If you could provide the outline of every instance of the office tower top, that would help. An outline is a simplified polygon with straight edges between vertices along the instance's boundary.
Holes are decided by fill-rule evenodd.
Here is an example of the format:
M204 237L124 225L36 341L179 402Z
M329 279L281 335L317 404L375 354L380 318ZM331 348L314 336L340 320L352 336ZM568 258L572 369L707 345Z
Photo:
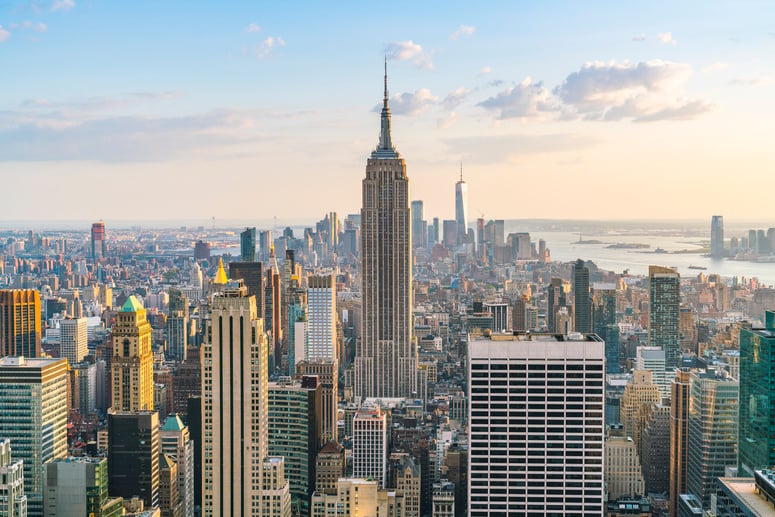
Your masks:
M256 227L246 228L240 235L240 240L241 262L254 262L256 257Z
M468 222L468 210L467 203L468 199L467 192L467 183L463 180L462 163L461 161L460 168L460 179L455 185L455 218L457 225L457 236L458 242L464 242L467 234Z
M153 390L154 388L153 375L152 329L146 314L146 310L133 294L126 301L117 314L113 331L112 388L112 406L115 411L131 411L152 410L154 406Z
M566 512L586 516L603 516L604 492L603 472L604 344L596 335L520 333L474 338L469 341L468 394L470 402L469 477L469 516L476 517L495 515L526 515L532 512L543 515L562 515ZM512 411L507 408L530 408Z
M716 258L720 258L724 256L724 229L723 216L719 215L713 215L711 223L711 257Z
M0 354L7 356L39 357L41 353L41 307L40 294L37 290L25 289L15 289L11 290L0 290Z
M772 423L775 419L775 311L765 311L765 328L754 328L744 325L740 330L739 342L740 354L740 378L739 447L739 476L752 477L756 469L769 468L775 465L775 437L772 432Z
M104 222L97 222L92 224L91 233L91 251L90 256L93 262L100 258L104 258L106 254L105 227Z
M592 320L589 279L589 270L584 264L583 260L579 259L574 263L573 274L573 284L575 323L574 327L576 332L587 333L592 333Z
M203 413L203 517L259 514L263 463L267 449L268 403L268 348L262 320L258 315L255 297L247 295L247 289L237 282L229 282L211 299L211 312L204 344L202 369Z
M362 184L361 235L362 331L355 358L355 381L354 389L356 397L415 397L417 390L417 357L416 344L412 338L412 267L410 195L406 164L392 144L388 101L387 78L386 74L379 143L367 161L366 174Z
M679 340L680 276L674 269L651 265L649 269L649 293L650 297L649 314L649 345L662 348L665 352L665 364L667 369L674 369L679 366L680 358Z

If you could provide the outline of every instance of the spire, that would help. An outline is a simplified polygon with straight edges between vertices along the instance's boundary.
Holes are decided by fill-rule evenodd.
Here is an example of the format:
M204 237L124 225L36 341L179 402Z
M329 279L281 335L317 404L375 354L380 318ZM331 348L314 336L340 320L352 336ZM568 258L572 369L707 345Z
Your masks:
M383 100L383 106L381 112L381 125L379 143L377 149L373 152L373 157L384 158L394 158L398 157L398 153L396 152L392 143L390 120L389 97L387 81L387 57L385 57L384 93Z
M228 281L228 277L225 271L222 258L218 260L219 262L215 277L214 276L213 282L214 284L225 285Z
M460 182L463 182L462 162L462 160L461 159L460 164Z

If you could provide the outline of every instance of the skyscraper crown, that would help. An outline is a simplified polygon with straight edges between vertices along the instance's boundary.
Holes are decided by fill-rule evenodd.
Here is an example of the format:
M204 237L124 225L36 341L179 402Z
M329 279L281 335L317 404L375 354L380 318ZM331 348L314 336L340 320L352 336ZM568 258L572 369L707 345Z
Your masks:
M384 92L383 101L383 107L381 111L381 125L379 142L376 150L372 152L372 158L394 159L400 156L392 143L391 130L391 119L389 105L389 98L387 82L387 61L385 58Z

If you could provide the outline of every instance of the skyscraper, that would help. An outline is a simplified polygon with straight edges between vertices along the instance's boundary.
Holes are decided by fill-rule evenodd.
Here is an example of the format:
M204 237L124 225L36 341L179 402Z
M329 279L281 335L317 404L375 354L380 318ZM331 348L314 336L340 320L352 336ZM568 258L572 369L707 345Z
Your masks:
M427 244L427 223L423 219L423 201L419 200L411 201L412 225L412 248L415 249L421 247L425 247Z
M182 514L186 517L192 517L194 513L194 461L195 447L201 447L201 444L195 444L190 437L189 428L184 425L178 414L173 414L166 419L160 431L161 454L169 456L178 466L178 481L180 498L182 502Z
M670 429L670 459L669 464L670 472L669 477L670 517L678 517L678 507L680 494L686 493L686 479L688 455L688 426L690 383L690 373L688 369L680 368L676 370L676 376L673 380L671 386Z
M148 509L159 506L160 474L159 464L160 446L158 411L113 411L108 412L108 468L109 494L127 499L137 496L143 499L145 505Z
M775 437L772 430L772 423L775 419L775 311L765 311L765 329L743 326L740 330L740 371L739 450L739 475L752 478L755 470L772 467L775 463Z
M662 348L665 352L665 365L667 369L674 369L678 367L680 358L679 339L680 278L679 274L673 269L657 266L649 266L649 345Z
M720 258L724 256L724 231L723 216L719 215L713 215L711 223L711 257L716 258Z
M592 333L592 321L589 278L589 270L584 264L583 260L579 259L574 263L573 274L573 284L575 323L574 327L576 332L587 333Z
M462 161L460 167L460 179L455 185L455 218L457 225L457 234L458 242L464 242L467 234L468 222L468 207L467 184L463 179L462 166Z
M396 150L391 140L390 111L388 104L387 74L386 72L379 144L367 162L365 178L362 185L363 203L361 213L361 232L362 332L356 353L354 390L357 397L410 397L417 393L417 349L412 337L412 277L411 218L409 203L409 181L404 160Z
M88 353L88 331L86 318L78 318L76 319L65 319L60 322L60 356L68 359L70 366L83 360Z
M738 383L715 372L691 372L688 435L689 444L687 470L687 492L697 497L705 510L710 508L711 498L716 488L716 478L724 477L727 467L737 467L738 400Z
M240 235L240 242L241 262L255 262L256 254L256 230L255 226L250 228L246 228Z
M41 350L41 307L40 294L37 290L25 289L15 289L11 290L0 290L0 353L5 356L39 357Z
M112 408L116 411L131 411L152 410L154 406L153 389L154 389L153 374L152 329L146 315L146 310L133 294L125 302L116 316L116 320L113 331L113 357L111 362L112 374Z
M263 463L267 453L268 397L268 346L262 319L258 316L255 298L247 295L246 288L238 283L230 282L212 297L211 313L204 345L203 380L202 388L204 433L203 440L203 517L254 515L260 513Z
M387 478L388 432L386 414L377 408L361 408L356 414L353 420L353 477L376 480L381 488L386 488Z
M3 357L0 361L0 437L11 439L13 461L22 460L24 473L24 491L27 497L28 513L32 517L43 517L44 465L47 461L67 457L67 361L63 359L50 359L15 357Z
M100 258L104 258L106 254L105 230L105 226L103 222L97 222L92 224L91 231L91 253L90 255L93 263Z
M468 499L471 517L495 515L566 515L599 516L603 514L604 489L603 460L604 343L595 335L574 338L549 334L515 333L474 339L469 342L468 391L470 402L470 451Z
M335 275L309 276L307 296L308 304L307 329L304 360L311 365L317 364L323 367L328 363L334 376L332 383L325 377L320 377L323 395L323 405L324 435L326 440L337 440L338 402L338 357L336 327L338 319L336 305L336 288Z
M9 439L0 440L0 515L8 517L27 517L28 513L27 508L27 499L24 493L24 482L23 461L18 459L12 459L11 444Z

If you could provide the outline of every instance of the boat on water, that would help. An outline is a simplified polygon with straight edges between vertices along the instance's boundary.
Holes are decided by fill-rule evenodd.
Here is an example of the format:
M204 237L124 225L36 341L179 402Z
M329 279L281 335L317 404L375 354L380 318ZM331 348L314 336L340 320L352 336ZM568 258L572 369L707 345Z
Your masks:
M688 269L699 270L707 270L707 267L704 266L690 265L689 264Z

